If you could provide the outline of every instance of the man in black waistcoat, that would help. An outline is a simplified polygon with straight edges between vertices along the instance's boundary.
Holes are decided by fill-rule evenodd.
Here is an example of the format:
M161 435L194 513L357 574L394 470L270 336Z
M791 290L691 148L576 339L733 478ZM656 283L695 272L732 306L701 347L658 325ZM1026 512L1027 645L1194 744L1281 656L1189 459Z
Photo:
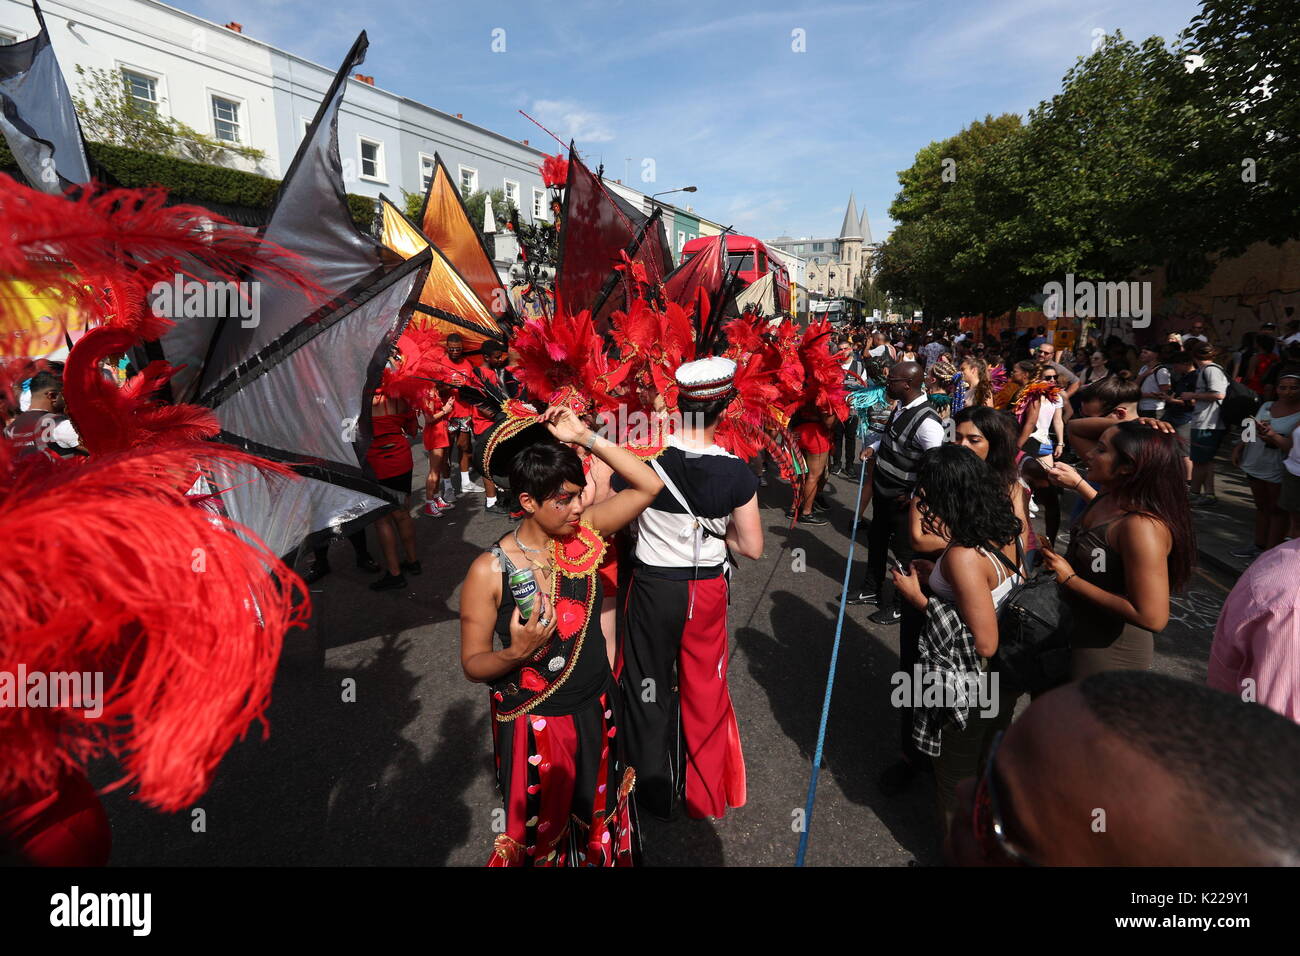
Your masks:
M878 609L868 620L881 625L903 624L900 629L900 671L910 675L919 655L918 643L924 617L904 602L896 590L889 605L883 599L887 557L891 549L900 566L908 568L913 556L908 510L923 452L944 442L944 428L923 390L924 372L918 363L909 361L896 364L886 377L886 395L897 402L881 436L870 438L861 458L872 463L872 518L867 537L868 554L866 574L857 594L848 596L849 605L878 604ZM900 739L901 761L887 770L879 783L888 794L901 791L919 771L929 768L929 760L917 750L911 739L912 708L903 707L900 714Z

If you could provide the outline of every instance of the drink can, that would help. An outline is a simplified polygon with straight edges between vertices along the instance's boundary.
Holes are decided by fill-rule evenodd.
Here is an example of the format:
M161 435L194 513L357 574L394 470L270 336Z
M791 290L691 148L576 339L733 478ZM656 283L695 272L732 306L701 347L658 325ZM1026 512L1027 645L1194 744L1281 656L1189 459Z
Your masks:
M520 569L510 573L508 578L509 586L515 602L520 611L520 623L526 623L532 614L536 596L537 584L533 571L526 569Z

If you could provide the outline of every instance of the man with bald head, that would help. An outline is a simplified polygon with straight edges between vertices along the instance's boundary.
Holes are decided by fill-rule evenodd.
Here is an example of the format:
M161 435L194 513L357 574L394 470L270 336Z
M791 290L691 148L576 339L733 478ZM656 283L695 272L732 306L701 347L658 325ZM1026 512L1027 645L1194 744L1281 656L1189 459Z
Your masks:
M993 745L981 778L964 781L957 789L958 808L944 848L949 862L957 865L1168 866L1300 866L1300 829L1294 824L1300 801L1300 727L1262 706L1200 685L1144 671L1101 672L1043 695Z

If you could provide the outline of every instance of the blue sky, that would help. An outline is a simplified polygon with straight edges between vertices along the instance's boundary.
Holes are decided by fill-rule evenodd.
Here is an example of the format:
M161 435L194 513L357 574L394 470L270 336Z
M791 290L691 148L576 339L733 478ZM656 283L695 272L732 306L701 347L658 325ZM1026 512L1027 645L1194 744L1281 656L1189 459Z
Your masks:
M554 143L516 111L524 108L566 141L573 136L593 168L602 160L611 179L625 175L646 192L694 184L700 189L689 201L701 214L753 235L834 235L838 230L850 190L868 214L876 241L892 228L886 211L897 190L897 171L908 167L918 149L987 114L1022 113L1057 91L1064 72L1091 48L1096 29L1133 38L1176 35L1198 10L1196 0L971 0L870 0L848 3L580 0L477 0L455 4L430 0L170 0L175 5L220 23L242 22L244 33L335 68L360 28L369 32L370 48L364 69L378 85L517 139ZM655 160L655 185L639 182L643 158ZM505 53L492 52L493 29L505 29ZM802 31L804 52L796 52L796 30Z

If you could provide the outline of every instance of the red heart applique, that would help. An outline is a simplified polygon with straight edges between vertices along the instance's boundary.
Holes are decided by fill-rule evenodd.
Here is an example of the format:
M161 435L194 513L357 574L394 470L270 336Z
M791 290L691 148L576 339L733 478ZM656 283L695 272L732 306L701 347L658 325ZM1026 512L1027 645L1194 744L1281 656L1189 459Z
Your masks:
M572 639L582 627L586 618L586 608L583 603L571 598L561 598L556 602L557 622L557 630L564 639Z
M549 685L536 671L530 668L522 668L520 675L520 683L525 689L536 692L539 692L546 689Z

